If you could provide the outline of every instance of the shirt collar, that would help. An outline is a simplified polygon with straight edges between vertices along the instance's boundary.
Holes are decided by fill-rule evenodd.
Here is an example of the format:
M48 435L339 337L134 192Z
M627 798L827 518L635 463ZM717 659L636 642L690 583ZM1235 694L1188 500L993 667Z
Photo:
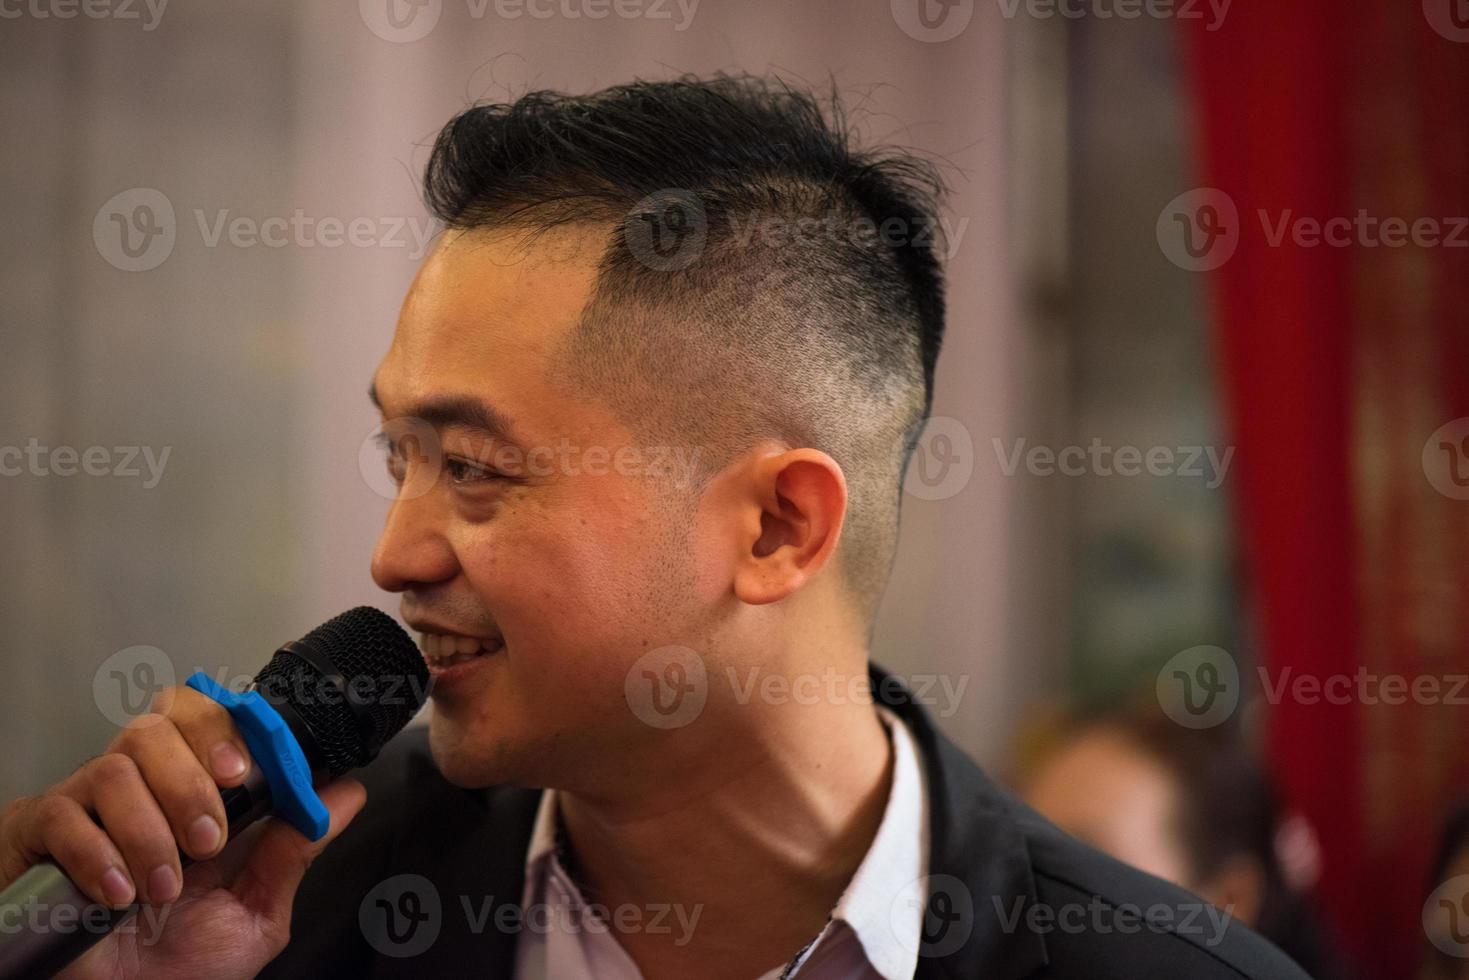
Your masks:
M873 842L831 915L835 920L845 922L855 933L874 970L888 980L913 977L920 945L924 911L922 902L902 903L897 900L927 875L929 844L925 777L917 749L905 723L885 707L879 706L879 713L889 734L893 751L892 781L884 814Z

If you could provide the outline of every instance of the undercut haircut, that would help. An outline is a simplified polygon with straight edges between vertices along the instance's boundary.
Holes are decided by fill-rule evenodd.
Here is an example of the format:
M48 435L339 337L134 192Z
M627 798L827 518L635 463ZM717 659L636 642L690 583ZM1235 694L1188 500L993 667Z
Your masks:
M708 477L761 439L820 449L836 459L848 482L849 503L836 560L870 629L896 550L904 470L931 406L934 371L944 331L943 237L937 213L944 186L933 164L895 148L857 149L837 94L825 101L778 81L741 74L626 84L581 97L539 90L506 104L479 104L459 114L439 132L423 177L426 199L434 215L451 229L524 228L533 233L565 224L605 225L607 237L592 297L557 360L557 381L604 402L644 445L697 447L700 479L687 497L692 504Z

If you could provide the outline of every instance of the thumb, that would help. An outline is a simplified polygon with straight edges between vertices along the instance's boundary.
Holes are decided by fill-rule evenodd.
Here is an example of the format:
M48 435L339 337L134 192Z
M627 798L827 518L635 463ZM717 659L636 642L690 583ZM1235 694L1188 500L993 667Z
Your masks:
M366 800L366 789L357 780L342 778L321 789L319 795L330 814L329 831L318 841L309 841L301 833L284 821L272 819L259 836L231 888L238 901L263 921L266 928L279 930L282 935L288 932L294 895L307 869L316 856L341 833L361 809Z

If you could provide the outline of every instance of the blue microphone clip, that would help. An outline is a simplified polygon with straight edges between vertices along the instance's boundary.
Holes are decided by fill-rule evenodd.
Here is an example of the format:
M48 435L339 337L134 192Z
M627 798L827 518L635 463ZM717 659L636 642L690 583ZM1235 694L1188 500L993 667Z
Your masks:
M279 712L254 690L236 694L214 681L201 670L187 678L186 685L215 700L227 710L240 730L254 762L262 769L271 792L273 812L289 823L310 840L319 840L327 833L330 820L329 813L314 789L309 766L297 741Z

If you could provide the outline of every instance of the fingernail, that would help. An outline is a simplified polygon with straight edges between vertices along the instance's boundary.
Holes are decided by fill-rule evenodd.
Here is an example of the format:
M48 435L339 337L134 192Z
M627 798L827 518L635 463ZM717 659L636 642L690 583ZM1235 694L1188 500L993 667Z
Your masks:
M210 853L215 849L220 837L220 826L212 816L206 814L198 817L191 823L187 832L190 848L196 854Z
M231 779L237 777L245 772L247 767L247 761L241 752L230 742L224 742L215 746L211 751L211 762L216 777L220 779Z
M110 867L104 874L101 881L101 885L104 897L109 904L116 906L128 905L132 902L134 893L132 885L124 874L117 867Z
M176 895L178 880L171 867L164 865L155 868L150 874L148 880L148 896L150 901L156 903L171 901Z

